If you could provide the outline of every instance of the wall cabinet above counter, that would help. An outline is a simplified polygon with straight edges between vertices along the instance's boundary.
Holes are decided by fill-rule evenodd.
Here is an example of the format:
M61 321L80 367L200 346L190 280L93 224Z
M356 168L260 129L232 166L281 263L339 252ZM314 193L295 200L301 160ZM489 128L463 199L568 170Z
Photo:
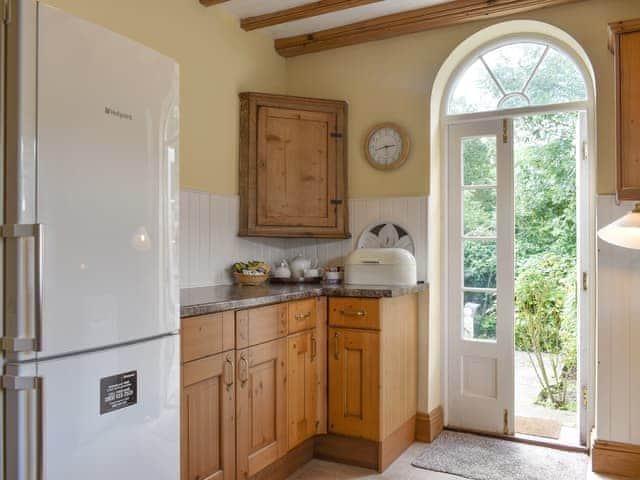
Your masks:
M347 188L347 104L341 101L327 100L246 92L240 94L240 236L319 238L350 238L346 196Z

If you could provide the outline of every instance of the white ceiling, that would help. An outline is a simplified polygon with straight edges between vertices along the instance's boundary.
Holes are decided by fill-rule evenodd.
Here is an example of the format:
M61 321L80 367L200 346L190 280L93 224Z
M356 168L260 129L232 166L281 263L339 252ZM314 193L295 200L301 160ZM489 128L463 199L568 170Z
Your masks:
M279 38L309 33L352 23L377 17L447 2L452 0L384 0L374 3L288 23L276 25L262 30L274 38ZM231 0L221 5L240 19L253 16L260 15L315 2L317 0Z

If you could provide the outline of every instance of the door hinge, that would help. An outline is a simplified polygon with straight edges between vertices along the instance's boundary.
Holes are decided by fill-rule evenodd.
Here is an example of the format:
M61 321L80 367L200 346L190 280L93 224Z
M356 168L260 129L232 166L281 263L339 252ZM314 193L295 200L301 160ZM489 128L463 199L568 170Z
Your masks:
M509 136L508 121L509 120L505 119L503 121L503 143L505 144L509 143Z
M583 141L582 144L582 154L583 160L587 160L588 158L589 153L588 149L588 145L587 141Z
M339 132L331 132L330 135L330 137L335 138L343 138L343 134Z
M17 391L34 390L38 390L40 387L41 378L33 376L21 376L5 375L1 377L1 388L5 390Z
M3 23L7 25L11 23L11 4L12 0L3 0L2 11L2 19Z
M505 435L509 435L509 413L508 409L504 409L503 416L503 432Z
M587 272L583 272L582 275L582 289L583 291L587 291L588 289L588 274Z
M584 408L586 409L588 406L588 388L586 385L582 387L582 403Z

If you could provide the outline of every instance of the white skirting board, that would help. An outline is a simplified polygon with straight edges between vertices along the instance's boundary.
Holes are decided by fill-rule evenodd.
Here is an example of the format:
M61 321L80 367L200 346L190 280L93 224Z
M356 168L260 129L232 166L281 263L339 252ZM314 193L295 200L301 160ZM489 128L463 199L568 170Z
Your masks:
M598 282L597 373L596 433L598 439L636 444L640 444L640 251L632 250L614 246L598 239ZM611 195L599 195L597 210L598 229L632 210L635 202L624 202L620 205L615 205L615 197Z
M364 229L377 222L392 221L406 229L412 237L415 245L418 275L418 280L426 280L427 268L427 196L390 198L354 199L349 201L351 239L342 240L242 238L237 236L239 208L239 197L235 195L218 195L183 189L180 200L180 269L181 287L189 287L228 284L233 282L227 268L236 261L255 259L265 260L273 265L283 258L289 259L300 253L308 257L318 258L320 265L341 263L344 256L355 248L358 238Z

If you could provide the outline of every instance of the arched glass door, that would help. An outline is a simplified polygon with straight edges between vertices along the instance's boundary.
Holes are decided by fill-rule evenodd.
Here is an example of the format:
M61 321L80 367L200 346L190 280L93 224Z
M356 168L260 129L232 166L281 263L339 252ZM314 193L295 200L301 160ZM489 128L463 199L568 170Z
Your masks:
M581 378L578 354L580 343L580 314L584 314L589 301L579 288L578 278L587 270L580 257L580 238L586 238L586 190L577 187L585 180L583 163L586 151L586 115L589 105L585 79L572 59L555 45L537 40L503 42L483 50L462 69L451 89L447 106L448 140L448 425L460 428L508 434L529 432L527 428L545 425L558 441L579 442L561 437L573 420L573 431L579 432L579 416L585 417L579 397L587 378Z

